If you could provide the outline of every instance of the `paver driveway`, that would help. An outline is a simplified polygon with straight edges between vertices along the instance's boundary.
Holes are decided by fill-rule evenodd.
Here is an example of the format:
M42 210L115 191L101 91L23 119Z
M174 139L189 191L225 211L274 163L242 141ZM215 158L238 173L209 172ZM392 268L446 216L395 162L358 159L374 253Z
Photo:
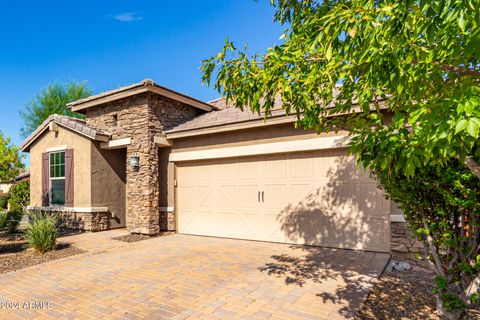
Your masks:
M307 247L295 247L287 245L248 241L190 236L177 234L129 244L109 239L125 231L114 231L69 237L64 240L91 251L87 253L0 275L1 301L19 303L21 307L7 310L4 304L0 312L0 318L13 319L49 318L132 319L140 318L153 319L321 319L351 318L366 296L369 289L388 261L388 255L375 253ZM44 309L25 309L24 302L45 302Z

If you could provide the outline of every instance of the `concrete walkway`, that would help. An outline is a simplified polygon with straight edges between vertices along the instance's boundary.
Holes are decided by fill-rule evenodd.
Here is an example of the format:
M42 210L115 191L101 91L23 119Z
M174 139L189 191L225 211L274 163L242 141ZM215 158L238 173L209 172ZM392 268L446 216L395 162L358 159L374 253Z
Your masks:
M0 319L243 319L350 319L361 305L379 274L384 268L389 258L388 254L296 246L259 242L180 235L176 234L133 243L124 243L110 238L125 234L124 229L106 232L81 234L61 239L90 252L1 275Z

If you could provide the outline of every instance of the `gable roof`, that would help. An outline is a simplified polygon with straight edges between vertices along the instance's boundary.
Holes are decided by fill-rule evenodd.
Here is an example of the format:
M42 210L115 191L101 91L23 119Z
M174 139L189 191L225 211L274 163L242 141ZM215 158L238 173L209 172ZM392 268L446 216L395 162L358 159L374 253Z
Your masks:
M183 103L190 106L206 111L210 111L215 108L211 105L205 102L183 94L159 85L150 79L144 79L143 81L131 85L108 91L92 96L72 102L67 104L67 106L72 112L85 113L86 109L113 101L146 92L151 92Z
M23 152L28 151L31 144L45 131L49 129L50 123L55 123L58 125L71 130L90 139L100 141L108 141L112 135L110 133L88 126L84 120L76 118L56 114L49 116L21 145L20 146L20 150Z

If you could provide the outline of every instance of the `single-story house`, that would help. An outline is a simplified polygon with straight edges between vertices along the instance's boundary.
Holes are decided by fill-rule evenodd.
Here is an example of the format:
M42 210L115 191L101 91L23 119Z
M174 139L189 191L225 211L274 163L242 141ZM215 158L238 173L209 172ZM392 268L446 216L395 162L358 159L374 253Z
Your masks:
M69 227L95 231L125 227L132 233L155 234L163 230L174 230L179 233L198 235L389 252L392 247L408 251L413 242L405 238L404 222L400 211L384 196L368 173L358 168L346 147L347 132L322 134L294 128L295 117L286 115L281 108L275 108L264 122L264 116L227 105L224 99L205 102L161 86L149 80L69 103L69 110L85 115L85 120L57 115L50 116L21 146L21 151L30 152L31 210L59 211Z
M29 180L30 174L29 172L24 172L14 177L14 179L8 182L2 183L1 181L0 184L0 194L5 194L9 193L11 187L15 184L22 181Z

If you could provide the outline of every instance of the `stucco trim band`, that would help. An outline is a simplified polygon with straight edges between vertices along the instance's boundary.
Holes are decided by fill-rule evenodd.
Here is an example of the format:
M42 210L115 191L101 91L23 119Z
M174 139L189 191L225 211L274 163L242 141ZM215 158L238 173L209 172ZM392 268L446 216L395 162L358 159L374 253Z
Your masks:
M67 212L88 213L92 213L107 212L109 211L108 207L69 207L53 206L49 207L35 206L28 206L27 209L33 211L39 211L60 212Z
M348 136L342 135L344 136L320 137L310 139L268 143L244 146L225 148L221 148L204 150L179 152L171 153L169 159L172 162L212 159L236 157L257 155L307 151L337 148L346 148L349 140Z
M123 148L131 144L132 139L130 138L123 138L121 139L111 140L107 142L104 142L100 143L101 150L102 149L107 149L107 150Z

